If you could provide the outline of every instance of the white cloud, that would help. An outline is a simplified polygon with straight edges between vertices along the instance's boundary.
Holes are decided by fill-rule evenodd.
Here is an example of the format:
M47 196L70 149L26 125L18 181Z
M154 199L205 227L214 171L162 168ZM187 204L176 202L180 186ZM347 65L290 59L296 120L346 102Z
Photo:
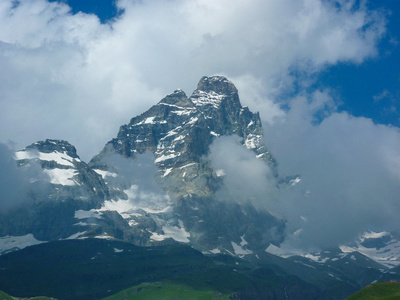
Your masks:
M280 204L274 208L287 218L292 232L302 227L302 243L320 246L331 246L343 242L351 241L368 228L383 229L398 229L400 224L397 212L400 208L398 197L400 190L400 132L398 128L374 124L370 119L354 117L344 112L333 112L320 123L315 123L314 114L319 112L315 110L315 99L324 95L325 103L332 101L326 92L321 92L310 99L302 97L293 100L291 109L285 117L265 129L270 148L277 158L281 175L301 174L302 180L294 189L283 191L279 198ZM306 217L308 222L302 222L300 216Z
M116 134L118 127L145 110L168 93L179 87L190 93L202 75L224 74L237 80L243 91L241 96L251 109L260 110L269 121L282 112L271 100L276 93L291 89L294 78L291 74L292 68L299 68L303 74L310 74L327 65L343 61L360 62L376 54L376 44L386 28L382 15L346 4L339 8L330 2L317 0L224 1L118 1L118 7L126 11L121 17L108 24L101 24L96 16L81 13L73 15L65 4L40 0L19 1L5 0L0 3L0 122L2 129L0 140L14 140L22 147L39 139L50 138L67 139L78 148L80 153L86 160L101 149L102 145ZM251 89L256 85L257 92Z
M217 199L225 201L234 201L238 203L246 203L251 202L256 208L267 209L271 207L271 201L275 201L277 197L277 180L273 175L267 163L263 163L260 159L257 159L255 153L249 150L244 146L240 144L238 136L224 136L216 139L210 147L210 153L208 157L211 163L211 167L223 174L223 187L217 192Z

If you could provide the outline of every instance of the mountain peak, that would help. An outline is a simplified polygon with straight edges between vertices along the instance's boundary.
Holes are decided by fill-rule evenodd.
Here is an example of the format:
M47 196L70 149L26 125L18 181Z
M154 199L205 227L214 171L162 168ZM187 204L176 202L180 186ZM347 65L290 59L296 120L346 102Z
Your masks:
M172 93L168 95L159 102L159 104L163 104L174 105L182 107L189 107L193 106L193 104L187 97L185 93L185 92L180 89L177 89Z
M222 94L226 95L237 94L237 90L234 84L225 77L223 76L203 76L199 82L197 87L197 91L198 90L206 92L214 92L218 94Z
M76 148L68 142L63 140L46 139L46 140L39 141L32 144L26 147L26 150L31 150L35 149L43 153L51 153L57 151L57 152L64 153L64 152L73 158L79 158L77 154Z

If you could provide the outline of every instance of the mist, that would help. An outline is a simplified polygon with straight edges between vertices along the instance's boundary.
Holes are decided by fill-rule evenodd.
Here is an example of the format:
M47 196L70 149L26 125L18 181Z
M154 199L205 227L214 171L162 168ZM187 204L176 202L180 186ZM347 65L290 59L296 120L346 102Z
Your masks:
M14 153L10 148L10 147L5 144L0 143L0 192L0 213L4 213L18 207L23 204L29 203L30 201L28 197L29 183L28 179L22 170L18 167L16 162L13 157Z
M257 208L265 209L271 206L273 201L276 199L278 190L277 187L277 180L273 175L267 163L256 158L255 153L249 150L240 143L240 137L235 135L231 136L224 136L216 138L210 147L208 158L213 169L222 175L223 181L223 187L217 191L216 198L225 201L232 201L243 204L250 202Z
M123 199L121 200L128 200L134 206L138 208L150 208L155 210L159 210L168 206L171 202L170 196L166 194L157 180L158 176L157 175L158 171L154 163L155 156L149 152L136 155L134 159L123 157L122 155L111 153L102 158L102 162L113 167L109 170L118 174L118 176L105 176L105 182L109 185L113 200ZM126 194L124 195L118 191L122 191Z
M272 125L264 123L265 137L267 145L279 163L278 171L281 177L300 173L301 181L297 186L280 190L279 203L274 209L288 220L288 230L292 233L299 229L303 229L295 242L305 246L317 246L328 247L353 241L366 230L398 230L400 223L397 212L400 211L400 133L399 128L375 124L370 119L353 117L345 112L338 112L336 106L337 101L326 91L319 91L310 96L305 96L294 98L286 115ZM321 119L321 112L326 113Z
M286 220L288 237L287 242L297 247L308 248L324 248L336 246L353 241L367 230L398 230L400 223L398 216L400 209L400 132L398 128L375 124L370 119L353 117L346 113L337 111L337 102L328 91L319 91L308 97L303 96L293 99L289 110L272 124L264 122L265 140L266 145L278 162L279 178L274 178L266 163L256 158L254 153L240 144L237 136L217 138L210 148L209 159L214 170L223 170L223 188L216 193L219 199L241 203L251 202L257 209L263 209ZM301 181L295 185L289 184L281 184L279 179L300 174Z

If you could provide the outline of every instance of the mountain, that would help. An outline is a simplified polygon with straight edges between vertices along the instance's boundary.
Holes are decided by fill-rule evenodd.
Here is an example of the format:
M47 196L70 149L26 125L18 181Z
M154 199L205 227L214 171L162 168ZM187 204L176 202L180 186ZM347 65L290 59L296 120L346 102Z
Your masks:
M87 164L80 159L75 148L66 141L52 140L39 141L14 154L20 169L34 170L29 179L30 185L27 205L0 218L0 253L32 244L59 239L94 237L115 238L145 246L178 242L188 244L205 253L226 253L242 256L265 250L271 243L278 244L284 239L285 223L282 219L266 211L255 208L248 199L243 202L236 201L236 195L228 194L221 198L218 193L224 186L224 169L214 169L208 156L211 146L216 139L223 136L236 136L237 144L247 151L271 172L261 180L274 184L278 177L276 162L264 144L261 121L258 113L252 113L248 108L241 105L236 87L223 76L202 77L194 93L188 98L182 90L177 90L164 98L144 113L131 119L128 124L121 126L117 136L106 144L103 150Z
M27 178L25 178L29 183L29 190L22 205L18 208L5 213L0 213L0 254L15 249L22 248L31 244L36 244L46 241L69 238L77 233L79 229L75 226L76 220L76 211L94 208L100 208L103 202L110 197L108 189L101 177L79 158L74 147L65 141L51 140L45 140L33 144L15 153L15 159Z
M284 222L265 211L258 211L251 204L241 205L234 201L220 201L216 199L216 194L223 182L223 170L214 170L206 158L213 140L221 136L237 135L240 143L271 169L273 176L277 177L276 163L263 142L263 132L259 115L251 112L240 104L238 92L234 85L223 76L202 77L194 93L188 98L182 90L177 90L163 99L143 114L134 118L126 125L121 126L117 137L108 142L102 151L90 161L89 166L102 175L110 190L111 200L105 203L104 209L116 209L132 228L131 241L141 245L147 245L172 239L179 242L189 243L201 251L243 254L251 253L253 249L265 249L271 242L279 244L283 238ZM153 168L153 178L147 173ZM148 185L153 179L155 184ZM141 161L135 164L133 160ZM142 165L147 165L144 171Z
M87 164L80 159L76 149L66 141L50 139L34 143L15 153L15 159L24 180L27 193L20 206L0 214L0 257L13 257L11 252L27 247L49 251L47 242L63 251L69 251L72 258L81 255L68 245L101 245L92 238L122 243L127 247L134 245L157 253L153 249L175 249L184 246L194 251L188 256L228 257L245 262L249 268L241 276L251 278L251 287L237 293L244 299L263 294L285 299L280 284L271 295L262 288L264 279L292 282L291 291L310 299L342 299L371 282L398 278L400 259L399 237L395 233L369 231L352 244L314 251L288 250L283 242L288 236L284 218L253 204L270 201L268 193L252 193L252 187L239 161L228 159L222 169L215 157L220 159L238 153L263 171L256 173L258 184L272 186L277 189L289 188L301 179L297 176L283 178L279 176L277 163L264 141L262 123L258 114L241 105L237 88L223 76L202 77L195 91L189 97L181 90L174 91L142 114L131 119L129 123L121 126L116 137L110 140ZM243 182L230 182L233 169ZM121 289L141 283L140 279L117 287ZM70 263L69 257L59 257L61 263ZM0 283L0 289L13 294L13 290L3 288ZM13 284L10 278L6 287L11 288ZM90 263L91 256L80 263ZM5 278L11 275L7 271L1 275ZM304 290L304 294L299 293L300 285ZM16 254L15 261L23 259ZM13 271L21 273L23 268ZM264 271L271 275L264 277ZM223 152L215 156L217 150ZM53 276L50 271L45 276ZM218 148L221 142L225 147Z
M56 241L34 246L15 252L0 256L0 290L19 297L28 297L32 295L45 295L61 299L100 299L144 282L151 283L157 283L164 282L189 286L196 290L213 290L219 294L236 295L231 299L286 299L285 294L300 300L318 299L322 291L294 276L289 276L265 266L258 267L245 260L225 255L206 256L186 245L171 245L140 247L125 242L100 239L76 239L78 240Z
M81 161L74 146L65 141L53 140L48 140L37 142L20 151L16 152L15 156L19 166L24 167L30 166L37 163L43 170L44 176L38 180L38 178L32 178L32 182L41 181L47 181L53 188L49 189L49 193L47 200L59 202L70 199L78 199L92 203L94 207L109 198L108 189L97 173L96 173L85 163ZM43 200L43 196L31 195L36 203Z

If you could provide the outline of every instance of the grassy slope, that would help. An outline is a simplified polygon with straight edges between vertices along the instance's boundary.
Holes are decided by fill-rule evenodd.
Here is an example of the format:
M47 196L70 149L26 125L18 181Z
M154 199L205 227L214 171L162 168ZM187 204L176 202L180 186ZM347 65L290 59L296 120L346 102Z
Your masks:
M41 297L23 298L19 298L13 297L9 295L4 292L0 291L0 300L52 300L55 298L42 297L41 295Z
M132 287L121 292L115 295L105 298L105 300L128 300L132 299L139 300L158 299L162 300L175 299L191 299L195 300L218 299L229 299L230 294L223 294L214 290L206 289L202 290L198 290L186 285L174 283L162 282L155 283L145 283Z
M378 282L380 283L375 283L364 288L358 292L346 299L348 300L396 300L400 299L400 283L396 282Z
M7 294L1 291L0 292L0 300L13 300L13 298Z

